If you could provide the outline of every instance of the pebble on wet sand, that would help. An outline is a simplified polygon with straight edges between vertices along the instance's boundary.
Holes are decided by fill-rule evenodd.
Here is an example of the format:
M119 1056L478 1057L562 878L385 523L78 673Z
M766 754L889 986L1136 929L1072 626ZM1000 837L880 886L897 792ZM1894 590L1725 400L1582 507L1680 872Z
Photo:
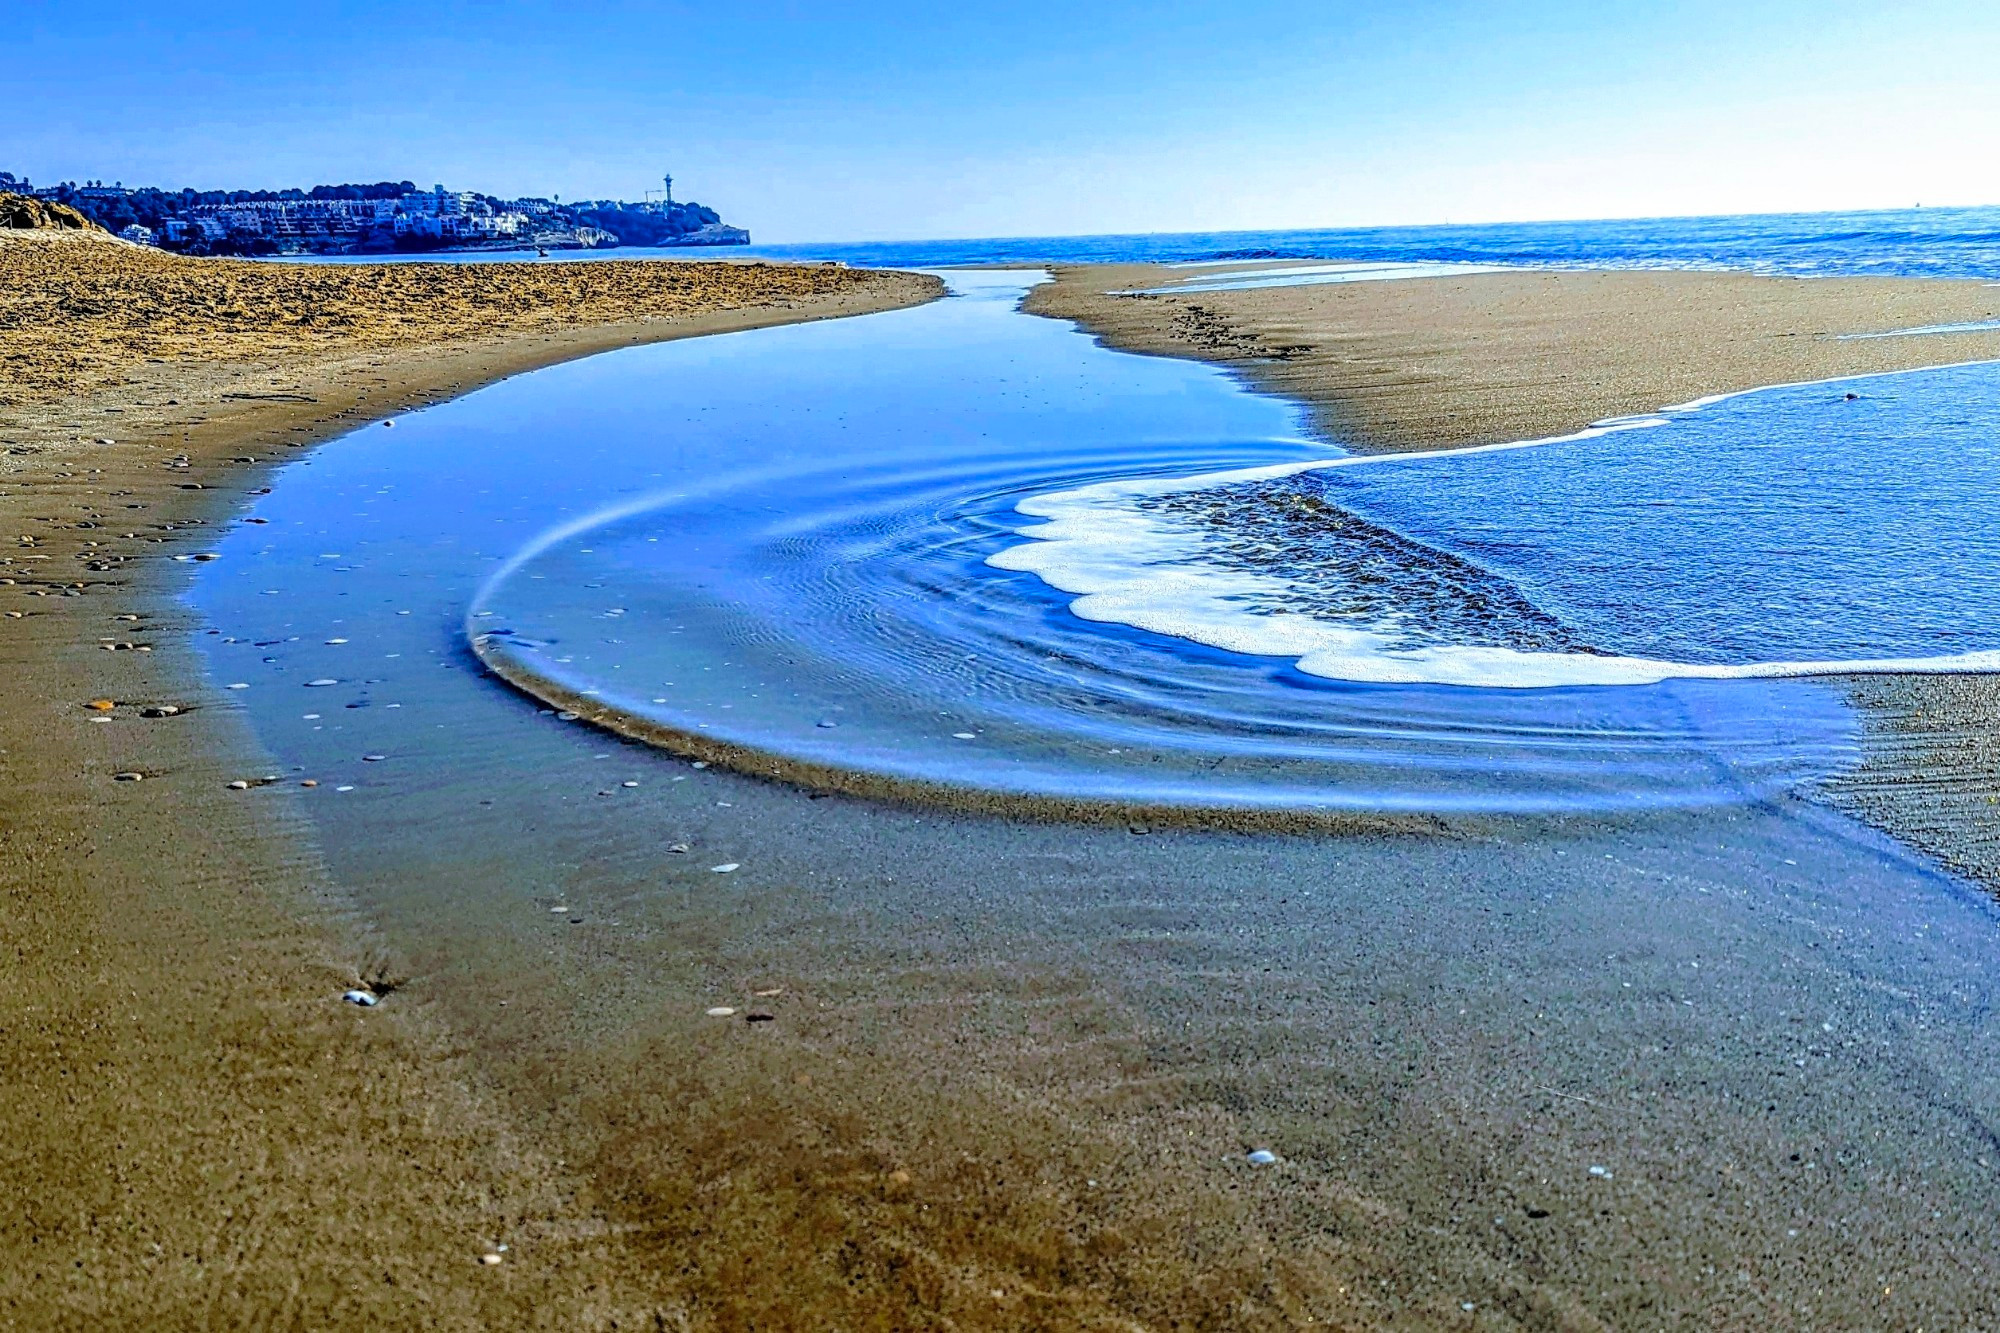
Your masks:
M706 1016L724 1018L733 1016L736 1012L735 1008L728 1006L718 1006L707 1009Z
M712 873L728 873L733 872L740 868L740 863L725 863L711 867Z
M1247 1156L1247 1160L1253 1165L1263 1166L1275 1164L1278 1160L1275 1154L1268 1150L1259 1149L1250 1152Z
M359 989L350 989L343 994L342 999L348 1003L363 1007L374 1007L379 1001L378 997L370 991Z

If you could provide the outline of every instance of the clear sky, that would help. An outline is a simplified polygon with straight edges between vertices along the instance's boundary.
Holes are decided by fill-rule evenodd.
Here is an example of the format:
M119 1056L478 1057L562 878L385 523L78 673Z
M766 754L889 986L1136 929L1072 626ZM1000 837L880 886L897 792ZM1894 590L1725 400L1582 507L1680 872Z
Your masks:
M0 167L42 181L71 178L210 188L405 178L497 193L636 197L671 169L678 197L706 202L768 241L1159 231L2000 203L2000 0L1750 0L1342 3L1337 0L1240 0L1227 4L1077 0L1010 3L598 3L226 0L4 0L0 47L12 107L0 132Z

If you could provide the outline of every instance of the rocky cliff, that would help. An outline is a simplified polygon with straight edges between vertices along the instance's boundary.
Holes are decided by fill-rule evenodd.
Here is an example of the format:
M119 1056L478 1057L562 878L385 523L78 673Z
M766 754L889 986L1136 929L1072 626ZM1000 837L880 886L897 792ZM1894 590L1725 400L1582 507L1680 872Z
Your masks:
M0 229L32 230L37 229L56 229L100 232L104 230L69 206L15 193L0 193Z

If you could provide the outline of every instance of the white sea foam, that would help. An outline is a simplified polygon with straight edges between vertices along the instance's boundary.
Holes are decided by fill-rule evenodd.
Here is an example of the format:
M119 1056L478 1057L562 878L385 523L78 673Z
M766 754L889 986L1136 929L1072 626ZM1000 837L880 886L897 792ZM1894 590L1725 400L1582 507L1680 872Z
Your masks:
M1219 275L1197 275L1151 291L1177 293L1256 289L1278 287L1450 277L1509 271L1517 266L1460 262L1393 261L1385 262L1352 262L1282 267L1267 266Z
M2000 320L1941 324L1877 332L1838 335L1839 340L1860 340L2000 331Z
M1070 608L1081 618L1166 634L1235 653L1292 659L1307 674L1348 681L1518 688L1650 684L1673 678L1745 678L1879 672L1944 673L2000 671L2000 650L1928 657L1712 664L1572 652L1524 651L1501 646L1418 642L1393 613L1371 624L1273 608L1295 599L1288 578L1204 561L1208 535L1140 503L1157 497L1277 479L1309 472L1547 446L1664 425L1677 417L1747 394L1879 378L1870 374L1712 395L1646 415L1611 419L1565 436L1419 453L1353 456L1188 475L1114 480L1023 499L1017 511L1046 521L1024 531L1032 540L988 557L994 567L1033 573L1055 589L1077 595Z

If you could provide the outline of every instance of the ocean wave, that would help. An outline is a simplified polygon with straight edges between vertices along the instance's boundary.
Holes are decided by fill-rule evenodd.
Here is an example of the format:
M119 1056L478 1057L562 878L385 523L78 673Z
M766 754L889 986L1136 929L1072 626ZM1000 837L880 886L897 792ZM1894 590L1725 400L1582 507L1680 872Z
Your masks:
M1502 575L1464 556L1368 520L1317 490L1276 484L1317 474L1575 443L1622 432L1657 430L1734 398L1893 376L1861 376L1714 395L1649 414L1603 421L1573 435L1413 454L1354 456L1164 478L1116 479L1024 499L1017 510L1044 522L1023 532L1031 540L988 557L992 567L1031 573L1074 598L1072 612L1086 620L1119 624L1242 654L1290 659L1306 674L1352 682L1519 688L1650 684L1677 678L1726 679L1882 672L1979 672L2000 670L2000 650L1739 661L1675 660L1592 642Z

